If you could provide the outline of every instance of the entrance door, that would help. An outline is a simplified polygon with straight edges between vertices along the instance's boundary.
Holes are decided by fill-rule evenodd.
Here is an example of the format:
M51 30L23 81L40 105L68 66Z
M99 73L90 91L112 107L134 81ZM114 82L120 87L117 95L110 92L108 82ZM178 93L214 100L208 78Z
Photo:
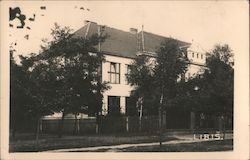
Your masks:
M111 115L120 115L120 97L118 96L108 96L108 114Z

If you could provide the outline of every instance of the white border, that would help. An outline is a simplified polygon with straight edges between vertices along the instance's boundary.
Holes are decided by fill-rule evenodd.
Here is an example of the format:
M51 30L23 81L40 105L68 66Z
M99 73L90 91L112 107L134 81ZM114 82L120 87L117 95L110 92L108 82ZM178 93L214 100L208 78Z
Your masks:
M97 159L143 159L147 160L156 159L154 160L163 159L224 159L249 159L249 88L249 31L246 31L246 42L238 42L247 47L245 49L244 55L235 54L235 86L234 129L234 150L230 152L182 152L150 153L12 153L8 153L9 145L9 84L9 50L8 44L9 44L6 40L8 36L8 2L3 0L1 3L1 46L1 116L1 159L7 160L8 159L21 159L25 160L44 159L86 159L90 160Z

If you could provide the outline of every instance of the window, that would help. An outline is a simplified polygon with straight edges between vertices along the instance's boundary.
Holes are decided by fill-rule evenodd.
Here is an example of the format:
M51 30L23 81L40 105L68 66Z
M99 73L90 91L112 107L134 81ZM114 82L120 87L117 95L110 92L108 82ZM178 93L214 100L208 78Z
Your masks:
M118 96L108 96L108 114L111 115L120 115L120 97Z
M192 51L192 56L194 59L194 53Z
M125 80L126 78L126 84L129 84L127 77L129 74L130 76L131 70L131 66L130 65L126 65L126 71L125 78L126 76Z
M138 115L138 113L135 100L130 97L126 97L125 99L126 103L126 115L129 116L133 116Z
M197 58L199 58L199 54L197 52Z
M109 73L109 81L110 83L119 84L120 82L120 65L121 64L117 63L110 62L110 69L108 73Z
M201 59L203 59L203 54L201 54Z

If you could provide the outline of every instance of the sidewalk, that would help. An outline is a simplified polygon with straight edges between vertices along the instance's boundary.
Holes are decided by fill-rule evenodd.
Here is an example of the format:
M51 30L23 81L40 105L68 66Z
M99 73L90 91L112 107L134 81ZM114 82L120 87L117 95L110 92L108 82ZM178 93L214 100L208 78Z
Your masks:
M72 152L91 151L106 150L109 152L115 152L125 148L134 147L151 146L159 145L159 142L152 142L154 143L149 143L131 144L126 144L107 146L90 147L82 148L77 148L65 149L61 149L46 151L44 152ZM215 139L205 140L194 139L194 136L191 134L182 134L184 135L179 135L173 136L179 139L177 140L166 141L162 143L163 145L170 144L177 144L192 143L208 141L216 141ZM227 133L225 137L225 139L233 139L233 134L229 133Z

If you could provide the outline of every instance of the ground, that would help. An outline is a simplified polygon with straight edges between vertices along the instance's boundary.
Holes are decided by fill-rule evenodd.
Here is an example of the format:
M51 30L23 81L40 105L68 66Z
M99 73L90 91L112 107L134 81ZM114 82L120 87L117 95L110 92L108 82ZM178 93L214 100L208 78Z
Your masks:
M146 134L144 133L138 134L124 133L126 134L108 135L92 135L64 136L58 139L56 135L48 135L44 134L40 136L38 143L36 143L34 135L26 134L20 134L14 139L10 137L10 152L34 152L38 151L53 152L195 152L218 151L233 151L233 139L232 134L227 134L225 140L194 140L192 134L193 133L177 134L170 134L164 135L163 144L161 148L159 148L159 139L157 134Z
M123 144L140 143L157 142L158 140L158 136L156 135L141 134L137 135L133 134L129 134L109 135L90 135L68 136L64 136L61 138L59 138L55 135L42 135L39 139L38 143L38 147L36 147L36 145L35 136L30 134L22 134L17 136L15 139L10 138L10 152L23 152L42 151L59 149L72 148L81 148L83 147L102 146L116 145ZM171 136L165 136L163 141L171 140L173 140L177 138L175 138Z
M185 144L182 143L178 144L168 144L164 145L161 147L158 146L160 145L154 146L136 147L134 147L126 148L119 151L124 152L195 152L202 152L221 151L228 151L233 150L233 140L221 140L219 141L211 141L197 142Z

